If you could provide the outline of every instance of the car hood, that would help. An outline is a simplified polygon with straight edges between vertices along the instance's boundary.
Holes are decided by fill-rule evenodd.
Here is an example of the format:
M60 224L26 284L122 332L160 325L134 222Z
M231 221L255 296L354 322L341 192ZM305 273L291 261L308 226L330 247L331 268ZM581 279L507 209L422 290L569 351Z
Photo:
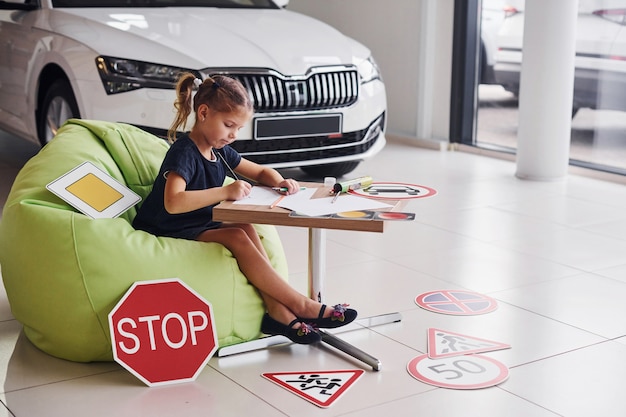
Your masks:
M369 50L357 42L344 36L332 27L310 17L282 9L276 10L253 10L206 8L155 8L75 9L50 9L50 15L42 20L52 30L83 43L97 54L132 59L193 69L224 67L242 67L271 68L288 75L305 74L309 67L323 65L356 64L369 56Z

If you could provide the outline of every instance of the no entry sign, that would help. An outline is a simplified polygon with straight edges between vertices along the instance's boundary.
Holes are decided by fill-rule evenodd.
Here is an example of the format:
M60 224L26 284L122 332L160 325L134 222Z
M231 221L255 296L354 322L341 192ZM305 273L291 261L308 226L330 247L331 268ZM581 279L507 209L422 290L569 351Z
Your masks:
M212 309L210 303L179 279L168 279L164 280L136 282L108 315L114 359L120 364L149 386L191 381L196 378L218 347Z

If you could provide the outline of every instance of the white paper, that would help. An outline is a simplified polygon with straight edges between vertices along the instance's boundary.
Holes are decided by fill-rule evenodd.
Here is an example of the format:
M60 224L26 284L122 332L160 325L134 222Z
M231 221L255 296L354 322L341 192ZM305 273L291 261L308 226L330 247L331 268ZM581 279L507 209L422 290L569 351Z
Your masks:
M309 216L320 216L348 211L369 210L388 208L392 208L393 206L376 200L355 196L348 194L341 194L333 204L334 196L322 198L310 199L306 200L300 199L283 200L278 206Z
M281 196L285 197L281 200L281 204L286 201L302 199L305 200L309 200L316 190L315 188L306 188L294 194L286 196L283 194L273 190L271 188L262 186L253 186L248 197L243 199L234 201L233 204L259 205L266 206L270 206L276 202Z
M316 188L306 188L295 194L284 196L277 206L288 209L307 216L320 216L348 211L367 210L372 210L388 208L394 207L377 200L352 195L345 193L340 195L333 204L334 195L322 198L311 198L316 191ZM250 195L245 199L234 201L234 204L241 204L271 206L283 195L267 187L253 186Z

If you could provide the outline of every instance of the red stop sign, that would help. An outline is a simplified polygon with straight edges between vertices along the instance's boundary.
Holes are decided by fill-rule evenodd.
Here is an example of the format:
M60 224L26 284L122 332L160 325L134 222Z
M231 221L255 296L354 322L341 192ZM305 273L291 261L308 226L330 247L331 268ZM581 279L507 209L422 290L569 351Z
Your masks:
M149 386L195 380L216 350L218 346L211 304L179 279L135 282L108 315L114 359Z

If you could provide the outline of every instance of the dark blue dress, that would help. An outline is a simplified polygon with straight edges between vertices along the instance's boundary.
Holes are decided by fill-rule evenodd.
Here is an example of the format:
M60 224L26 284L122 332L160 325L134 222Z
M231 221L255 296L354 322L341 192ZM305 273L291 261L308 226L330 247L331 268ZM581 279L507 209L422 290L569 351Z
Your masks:
M152 190L139 209L132 226L155 235L195 240L199 234L207 230L219 227L220 223L212 220L212 206L205 207L187 213L171 214L166 211L164 205L164 192L167 172L175 172L186 180L186 190L200 190L222 186L228 169L218 155L214 161L207 160L200 152L188 135L184 135L175 141L167 152ZM238 167L242 157L229 145L221 149L214 149L214 153L219 153L231 168Z

